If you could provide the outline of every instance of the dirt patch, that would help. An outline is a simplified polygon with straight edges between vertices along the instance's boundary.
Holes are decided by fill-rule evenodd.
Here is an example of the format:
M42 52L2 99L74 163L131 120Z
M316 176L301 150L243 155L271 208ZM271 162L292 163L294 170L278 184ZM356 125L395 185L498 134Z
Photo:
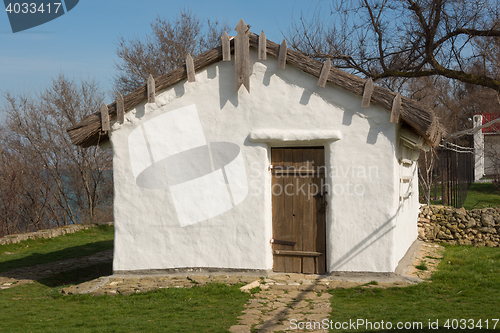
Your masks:
M403 276L404 275L412 276L424 280L430 280L433 273L437 268L443 257L445 249L444 247L440 245L435 243L422 242L414 255L413 264L408 266L403 272Z

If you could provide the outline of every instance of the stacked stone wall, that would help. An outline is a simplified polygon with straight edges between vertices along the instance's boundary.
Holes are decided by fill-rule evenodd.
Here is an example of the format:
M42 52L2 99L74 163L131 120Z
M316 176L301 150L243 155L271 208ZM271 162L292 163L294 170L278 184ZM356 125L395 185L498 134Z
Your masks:
M15 243L26 240L30 239L45 238L51 238L56 237L70 233L74 233L80 230L87 229L97 226L98 224L75 224L53 229L48 229L22 234L14 234L6 236L0 239L0 245ZM104 223L99 223L102 224L107 224L112 225L112 222L108 222Z
M463 208L458 209L446 206L427 206L425 205L421 207L418 222L418 229L419 239L428 242L443 242L451 244L498 247L500 243L500 207L496 208L492 208L476 209L468 211Z

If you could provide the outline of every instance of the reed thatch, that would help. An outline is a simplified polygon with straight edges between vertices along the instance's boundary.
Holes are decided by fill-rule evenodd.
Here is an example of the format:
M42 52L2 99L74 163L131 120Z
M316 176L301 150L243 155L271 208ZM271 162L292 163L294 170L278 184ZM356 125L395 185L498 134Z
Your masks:
M402 97L400 120L410 126L413 130L424 138L432 146L437 146L445 132L432 109L424 107L414 100ZM101 130L101 113L97 112L85 118L81 122L67 130L72 142L83 147L88 147L109 141L108 133ZM354 75L332 67L329 72L327 81L362 97L366 80ZM309 74L319 78L323 64L296 51L288 49L286 55L286 63L294 66ZM155 91L161 91L187 78L187 70L184 66L155 78ZM202 54L193 60L195 72L222 60L223 55L221 45ZM375 85L371 98L371 102L376 103L390 112L396 93ZM124 111L130 110L141 102L147 99L147 84L124 96ZM280 45L268 40L266 50L268 55L278 58ZM250 32L249 39L250 47L258 49L259 43L259 36ZM108 105L110 121L115 120L117 116L116 107L116 102ZM230 41L231 52L234 53L234 40Z

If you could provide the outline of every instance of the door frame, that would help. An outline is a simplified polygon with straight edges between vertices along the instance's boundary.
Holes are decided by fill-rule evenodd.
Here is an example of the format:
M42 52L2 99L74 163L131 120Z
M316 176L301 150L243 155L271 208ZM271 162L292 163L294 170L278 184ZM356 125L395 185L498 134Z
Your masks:
M307 144L300 144L303 142L281 142L274 144L268 144L268 159L269 189L271 212L271 226L270 230L271 242L270 251L272 272L275 268L275 243L273 244L275 222L274 218L273 191L273 174L271 166L272 164L272 148L305 149L321 148L323 150L324 168L324 174L322 178L326 187L329 181L327 161L328 161L327 157L329 156L329 146L324 144L324 142L315 144L311 142ZM324 272L320 272L320 274L328 273L328 249L329 247L327 242L329 238L328 235L328 209L325 204L324 208L323 219L324 250L324 254L321 259L325 263L319 266L323 267ZM318 257L313 257L315 260L314 268L314 273L304 273L307 274L317 274L318 264ZM325 203L327 198L327 193L324 193L325 198L323 200ZM321 189L322 194L324 189Z

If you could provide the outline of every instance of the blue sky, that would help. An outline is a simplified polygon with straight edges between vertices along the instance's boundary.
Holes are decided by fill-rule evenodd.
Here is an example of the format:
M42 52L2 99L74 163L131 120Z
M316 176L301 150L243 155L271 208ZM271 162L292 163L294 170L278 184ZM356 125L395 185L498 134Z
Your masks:
M216 19L227 22L233 28L241 17L250 26L253 32L259 33L264 30L268 39L279 42L283 39L281 31L286 32L292 20L292 14L297 17L301 11L313 10L318 1L282 0L255 1L197 0L171 1L165 0L81 0L74 9L55 20L22 32L12 33L6 12L0 13L0 94L7 92L16 93L36 93L50 85L52 77L62 73L76 79L96 79L105 91L111 91L113 77L116 73L114 63L117 59L116 55L116 44L119 35L128 38L144 36L150 32L150 23L158 16L167 19L174 19L182 8L190 9L201 19Z

